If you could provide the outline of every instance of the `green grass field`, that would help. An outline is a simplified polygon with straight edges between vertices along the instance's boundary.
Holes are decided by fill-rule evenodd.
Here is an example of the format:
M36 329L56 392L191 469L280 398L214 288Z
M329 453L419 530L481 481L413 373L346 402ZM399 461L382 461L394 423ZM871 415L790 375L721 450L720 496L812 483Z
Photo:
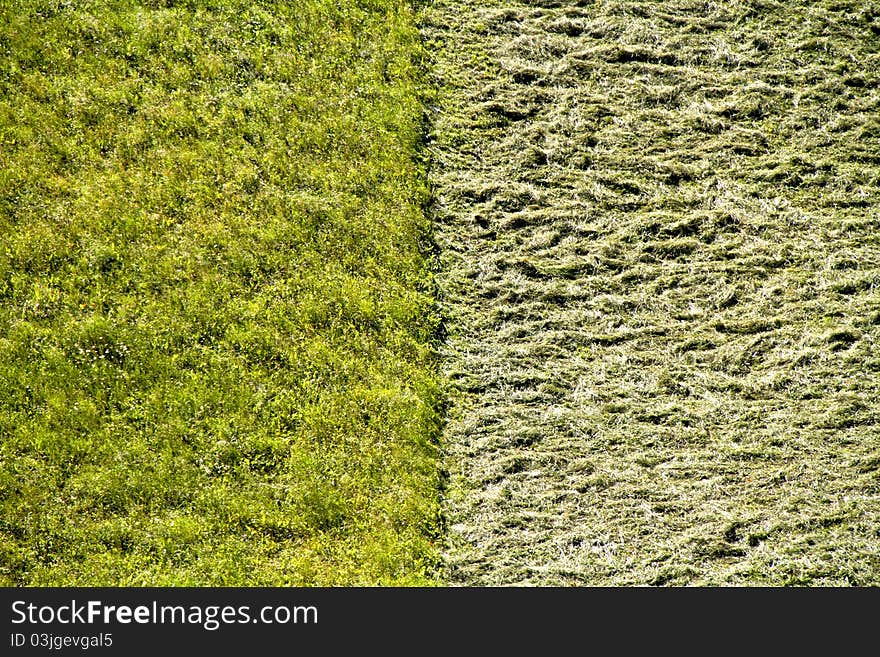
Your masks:
M422 116L419 43L410 6L402 0L301 0L289 2L0 0L0 585L298 585L421 584L436 582L438 386L432 361L436 316L426 254L430 244L424 172L418 157Z

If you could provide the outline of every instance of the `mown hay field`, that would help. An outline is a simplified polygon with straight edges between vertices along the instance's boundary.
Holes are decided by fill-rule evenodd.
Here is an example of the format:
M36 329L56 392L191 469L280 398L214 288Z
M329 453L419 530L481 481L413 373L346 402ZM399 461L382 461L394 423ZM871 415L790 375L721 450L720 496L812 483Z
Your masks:
M880 34L880 4L861 0L660 0L435 0L424 14L423 25L438 93L430 142L437 242L442 252L437 280L448 333L443 367L452 384L445 444L449 481L443 505L449 528L445 570L449 583L474 585L880 585Z
M430 274L424 261L430 233L422 209L428 195L418 151L422 117L419 43L410 5L399 0L302 0L289 2L1 0L0 5L0 583L7 585L252 585L421 584L434 582L437 559L436 381L431 346L436 329Z

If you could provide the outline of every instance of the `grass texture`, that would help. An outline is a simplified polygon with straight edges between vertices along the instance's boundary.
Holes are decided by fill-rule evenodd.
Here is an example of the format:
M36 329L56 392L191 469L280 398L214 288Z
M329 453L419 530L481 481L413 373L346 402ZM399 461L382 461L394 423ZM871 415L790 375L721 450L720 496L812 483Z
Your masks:
M452 585L880 585L880 77L880 4L861 0L666 0L660 1L436 0L421 18L439 90L431 139L442 309L448 318L444 370L454 385L445 445L449 483L444 509L449 528L445 573Z
M423 211L428 193L418 155L422 118L419 43L411 8L401 0L302 0L290 2L0 0L0 583L7 585L302 585L423 584L435 581L438 504L436 381L431 347L436 328L430 274L424 261L430 233Z

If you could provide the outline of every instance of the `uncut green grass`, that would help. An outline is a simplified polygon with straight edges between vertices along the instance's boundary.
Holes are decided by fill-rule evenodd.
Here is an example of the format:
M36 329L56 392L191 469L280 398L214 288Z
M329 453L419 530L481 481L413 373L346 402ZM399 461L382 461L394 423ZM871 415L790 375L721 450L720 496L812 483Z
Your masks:
M418 36L403 0L300 0L296 2L139 2L104 0L77 3L1 0L0 5L0 585L410 585L436 582L438 388L431 363L435 316L426 252L425 184L418 153L421 117Z

